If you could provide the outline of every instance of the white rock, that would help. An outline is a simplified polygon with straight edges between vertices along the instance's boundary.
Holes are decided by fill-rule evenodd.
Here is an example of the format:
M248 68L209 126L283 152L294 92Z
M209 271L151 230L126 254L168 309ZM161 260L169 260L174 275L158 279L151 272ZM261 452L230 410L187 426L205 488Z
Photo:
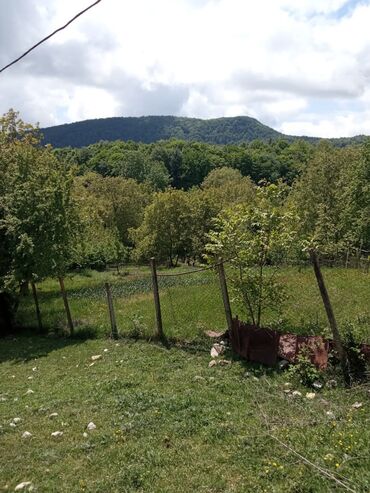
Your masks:
M362 407L363 405L363 404L359 402L355 402L352 406L353 409L358 409Z
M27 487L29 490L32 485L33 484L29 481L27 481L25 482L20 483L16 486L14 491L18 491L25 490Z
M87 429L90 431L92 431L96 429L96 425L92 422L91 422L87 425Z
M35 393L34 392L32 389L28 389L26 392L26 395L30 395Z
M313 383L313 387L318 390L322 389L323 385L321 382L317 381Z
M215 366L217 365L217 361L216 360L212 360L208 363L210 364L208 365L210 368Z
M32 380L33 378L33 376L29 376L28 379L28 380Z
M314 393L306 393L306 398L310 400L314 399L316 396L316 394Z
M32 436L32 434L30 432L26 431L22 434L22 438L31 438Z
M14 417L12 421L16 424L17 424L21 422L21 418L17 417L15 419Z
M49 416L49 418L53 418L58 416L58 413L54 412L55 413L51 413Z
M33 367L32 370L34 373L37 369L37 367Z
M215 358L219 356L224 353L225 349L223 345L219 344L214 344L211 349L211 351L210 353L212 358Z
M83 434L84 439L85 438L89 437L88 436L88 435L85 431Z
M106 348L105 347L104 352L108 352L108 349Z
M94 361L100 360L102 357L102 356L100 353L99 355L95 355L91 356L91 360Z
M52 432L51 435L52 437L56 437L57 438L62 436L63 434L63 432L61 431L54 431L56 432Z
M292 392L292 396L297 397L301 397L302 395L300 391L295 390L295 391Z
M13 428L17 427L15 426L17 425L13 422L11 422L9 426Z

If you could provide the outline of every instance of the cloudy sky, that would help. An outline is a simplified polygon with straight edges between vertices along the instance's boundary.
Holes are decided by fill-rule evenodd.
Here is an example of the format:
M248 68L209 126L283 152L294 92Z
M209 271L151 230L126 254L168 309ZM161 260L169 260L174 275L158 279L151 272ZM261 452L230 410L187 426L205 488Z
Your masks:
M14 66L0 74L0 114L11 108L19 110L24 120L46 126L86 119L112 116L177 115L205 118L242 115L252 116L284 133L328 137L370 134L370 0L104 0L63 31ZM90 4L93 0L0 0L0 66L6 64Z

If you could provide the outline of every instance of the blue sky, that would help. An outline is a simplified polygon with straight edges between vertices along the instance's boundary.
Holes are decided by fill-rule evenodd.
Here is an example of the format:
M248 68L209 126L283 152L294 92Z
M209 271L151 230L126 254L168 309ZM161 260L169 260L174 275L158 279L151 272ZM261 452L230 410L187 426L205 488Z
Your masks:
M328 137L370 134L370 0L156 0L102 0L100 4L18 64L0 75L0 112L4 114L11 107L20 111L23 119L45 126L86 119L113 116L136 116L152 114L169 114L207 118L243 115L252 116L284 133ZM89 4L91 0L18 0L11 2L0 0L0 65L5 64Z

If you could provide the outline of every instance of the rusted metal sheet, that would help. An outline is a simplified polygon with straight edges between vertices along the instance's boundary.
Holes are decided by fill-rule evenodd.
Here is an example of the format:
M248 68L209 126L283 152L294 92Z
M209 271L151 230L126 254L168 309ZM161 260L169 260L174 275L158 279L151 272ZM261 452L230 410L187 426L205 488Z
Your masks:
M279 333L271 329L259 328L244 323L237 320L233 320L231 338L231 344L234 351L242 357L252 361L272 366L276 364L278 355Z
M329 343L321 336L297 336L297 355L302 351L306 349L311 362L313 364L320 369L326 369L328 362L328 357Z
M370 362L370 345L368 344L363 343L360 348L361 352L364 356L365 360L368 362Z
M278 352L278 356L281 358L293 363L296 359L297 353L297 346L298 344L297 335L287 333L289 334L282 334L280 335Z
M235 353L248 360L265 364L271 366L275 365L279 357L292 363L296 362L299 353L306 350L311 361L317 368L324 369L327 367L328 360L329 342L324 339L320 336L298 336L294 334L282 334L277 331L265 328L259 328L242 322L234 318L230 337L232 349Z
M249 360L272 366L277 363L278 355L279 338L280 334L276 331L264 328L257 328L249 325L249 332L250 336L248 354Z

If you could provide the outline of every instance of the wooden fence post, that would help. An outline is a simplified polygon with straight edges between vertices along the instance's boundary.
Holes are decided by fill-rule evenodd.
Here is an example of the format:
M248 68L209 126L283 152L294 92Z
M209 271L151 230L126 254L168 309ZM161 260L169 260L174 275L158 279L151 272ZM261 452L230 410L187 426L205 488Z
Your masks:
M43 327L42 328L42 323L41 314L39 306L37 291L36 286L34 282L31 282L32 291L35 304L36 313L38 324L39 330L42 331Z
M68 324L70 332L70 335L73 336L74 332L74 328L70 310L64 284L64 279L61 277L58 278L59 282L62 296L66 313L67 317Z
M343 375L346 383L348 386L350 383L350 378L347 355L342 343L341 337L338 328L331 303L321 270L318 258L316 251L312 250L310 254L313 265L316 278L329 323L333 336L334 343L341 363Z
M226 279L224 268L223 260L221 257L218 262L218 270L221 290L224 307L227 324L228 329L231 334L232 328L232 315L229 297Z
M110 286L108 282L105 282L105 287L107 295L108 305L110 318L111 326L111 337L114 339L118 339L118 332L117 328L115 315L112 296Z
M156 314L156 319L157 335L161 340L165 340L165 336L163 330L161 311L159 294L158 281L156 267L156 262L154 257L152 257L150 262L151 266L152 279L154 299Z

